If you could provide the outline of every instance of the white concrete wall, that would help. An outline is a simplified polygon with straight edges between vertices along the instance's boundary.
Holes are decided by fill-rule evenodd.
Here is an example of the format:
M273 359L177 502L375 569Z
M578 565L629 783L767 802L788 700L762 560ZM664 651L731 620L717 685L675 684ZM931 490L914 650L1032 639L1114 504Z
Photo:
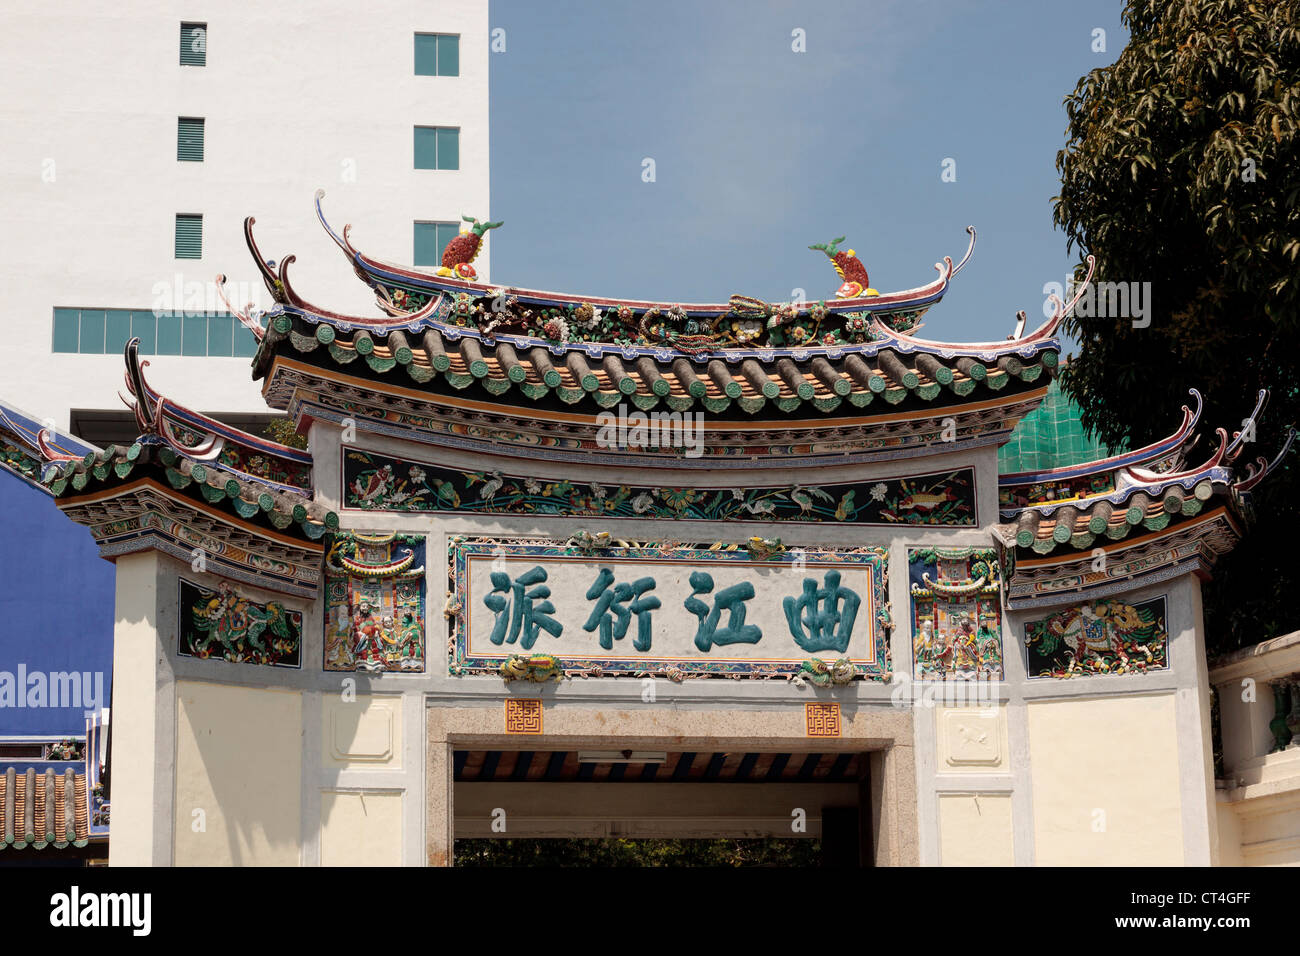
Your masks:
M1285 749L1276 750L1276 741L1269 725L1276 715L1275 686L1287 686L1286 705L1290 705L1290 684L1300 678L1300 631L1233 652L1217 662L1209 676L1218 693L1225 776L1217 792L1220 853L1225 865L1300 865L1300 740L1293 738Z
M300 863L302 838L300 790L302 771L302 697L296 692L195 681L176 681L174 865L228 866L261 865L293 866Z
M1010 794L1014 857L1017 865L1215 865L1219 860L1200 584L1190 573L1179 578L1134 589L1117 597L1133 605L1162 595L1165 599L1169 667L1144 674L1082 676L1069 679L1028 678L1024 625L1081 602L1076 597L1055 605L1006 614L1003 632L1006 679L998 721L990 720L987 764L954 765L944 757L955 741L973 738L958 725L944 727L943 717L963 710L939 710L939 720L917 720L922 864L949 864L950 858L969 859L969 841L941 829L937 821L946 793ZM1007 758L997 758L992 741L1005 732ZM1002 838L987 848L989 863L1001 857Z
M462 213L488 218L488 0L383 0L363 6L322 0L284 5L179 4L154 0L118 5L50 0L0 6L0 180L6 193L0 211L0 324L8 351L0 393L36 414L66 426L71 408L116 408L123 358L51 353L54 307L155 309L158 284L209 282L220 272L266 307L271 303L243 242L242 220L254 214L263 255L276 260L295 253L294 286L313 303L339 311L375 315L372 296L314 220L313 192L324 187L331 223L355 222L354 241L367 253L402 263L412 261L414 220L457 221ZM266 412L246 358L160 357L151 361L150 382L177 401L211 412ZM460 126L460 171L414 170L412 128L417 125ZM460 33L459 77L414 76L415 32ZM174 218L177 213L204 214L203 259L174 260ZM176 161L177 117L205 117L205 157L202 164ZM181 20L208 22L207 66L178 65ZM486 275L491 238L475 266Z
M171 656L160 639L159 600L160 557L155 551L122 556L116 563L116 582L113 672L115 699L112 711L110 766L112 774L110 864L128 866L166 865L171 862L172 706Z

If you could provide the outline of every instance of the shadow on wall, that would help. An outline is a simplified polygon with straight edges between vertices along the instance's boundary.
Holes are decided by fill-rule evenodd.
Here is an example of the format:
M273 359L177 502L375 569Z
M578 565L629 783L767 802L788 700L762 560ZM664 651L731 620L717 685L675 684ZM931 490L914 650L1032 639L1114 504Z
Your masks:
M187 681L177 681L176 800L174 826L175 864L180 865L300 865L301 803L302 700L300 692Z

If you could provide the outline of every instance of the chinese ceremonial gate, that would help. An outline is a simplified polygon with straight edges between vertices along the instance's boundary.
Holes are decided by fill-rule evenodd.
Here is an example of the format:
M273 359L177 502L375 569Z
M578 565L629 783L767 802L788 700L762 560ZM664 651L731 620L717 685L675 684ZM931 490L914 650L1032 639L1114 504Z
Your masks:
M377 299L380 317L340 316L304 301L246 227L250 251L277 304L263 316L234 311L260 341L252 366L268 404L296 422L305 451L243 433L177 404L150 387L134 341L125 355L140 439L77 455L58 436L3 419L7 468L48 492L117 565L113 730L113 863L450 864L458 837L826 835L848 857L878 864L1213 863L1217 856L1199 581L1239 536L1252 489L1281 458L1244 467L1245 426L1191 461L1200 397L1168 438L1112 458L1039 473L998 475L997 450L1043 398L1058 366L1064 302L1041 328L993 343L951 344L917 337L923 319L968 261L944 259L933 282L904 292L877 294L853 253L820 245L845 283L823 302L769 303L747 296L701 305L586 298L481 284L471 264L480 239L450 245L441 270L409 269L367 257L320 219Z

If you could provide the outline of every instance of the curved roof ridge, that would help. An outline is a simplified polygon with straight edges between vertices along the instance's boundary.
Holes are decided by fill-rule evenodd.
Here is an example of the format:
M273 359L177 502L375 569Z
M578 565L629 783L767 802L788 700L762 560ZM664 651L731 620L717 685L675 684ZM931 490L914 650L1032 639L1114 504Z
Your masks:
M1199 391L1193 387L1189 392L1195 399L1195 409L1182 405L1183 419L1177 429L1169 435L1138 449L1086 462L1049 469L1018 472L999 476L999 487L1005 487L1082 477L1127 466L1139 464L1160 457L1188 443L1203 411L1203 400Z
M668 309L676 306L687 312L727 314L731 309L731 303L690 303L664 300L626 299L607 296L579 295L557 291L518 288L497 283L481 283L437 275L435 271L425 267L401 265L369 256L357 249L350 241L351 224L346 224L341 235L330 226L324 215L321 201L326 193L318 188L314 200L317 218L329 236L349 258L364 280L368 281L361 269L367 267L390 271L397 277L417 280L445 290L473 292L482 295L500 290L524 298L576 303L583 302L601 306ZM862 310L881 311L880 306L893 305L899 308L937 301L946 291L950 280L970 259L975 243L974 226L966 228L971 237L968 249L956 269L950 256L933 265L940 275L937 279L916 287L872 296L835 300L804 300L790 305L808 307L824 301L827 308L837 312Z
M215 462L222 454L228 442L247 448L257 454L285 460L300 468L309 468L314 460L310 453L242 430L209 417L170 400L149 385L143 373L149 362L138 357L139 338L131 338L124 349L126 387L135 402L122 395L122 400L133 412L142 435L155 437L184 457L200 462ZM226 461L221 467L280 490L302 493L302 485L276 481L235 466ZM199 439L197 444L187 444L177 433L177 428L198 429L208 433L207 437Z

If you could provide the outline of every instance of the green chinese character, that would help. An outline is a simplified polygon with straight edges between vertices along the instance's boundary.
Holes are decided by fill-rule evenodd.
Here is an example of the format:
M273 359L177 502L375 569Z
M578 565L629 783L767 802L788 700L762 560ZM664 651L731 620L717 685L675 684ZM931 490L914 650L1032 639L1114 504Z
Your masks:
M512 582L505 572L491 571L492 592L484 597L484 604L497 615L490 637L493 644L515 643L522 631L521 648L532 649L540 629L558 638L564 627L549 616L556 611L549 599L551 593L550 588L541 583L547 581L547 572L538 565ZM527 590L534 583L540 586Z
M715 597L712 609L696 596L711 593L715 585L712 576L703 572L693 572L689 579L693 590L691 596L683 603L687 610L696 615L699 621L694 644L702 651L709 651L714 644L725 645L736 643L757 643L763 634L758 626L745 624L746 608L744 603L755 596L754 586L748 582L741 582L719 591ZM729 609L730 615L726 627L719 629L718 624L721 612Z
M583 628L589 632L599 629L601 647L607 650L612 649L614 640L621 640L627 632L632 615L637 616L637 635L633 643L634 648L641 652L649 651L651 646L651 610L661 608L661 601L655 596L644 597L644 592L652 590L657 586L652 577L641 578L631 584L621 583L612 586L615 574L608 568L601 568L596 580L587 592L586 598L597 602Z
M784 597L783 605L790 633L800 648L811 653L830 651L847 652L854 623L862 599L853 591L840 585L841 576L838 571L827 571L824 577L825 587L819 589L814 579L804 579L800 597Z

